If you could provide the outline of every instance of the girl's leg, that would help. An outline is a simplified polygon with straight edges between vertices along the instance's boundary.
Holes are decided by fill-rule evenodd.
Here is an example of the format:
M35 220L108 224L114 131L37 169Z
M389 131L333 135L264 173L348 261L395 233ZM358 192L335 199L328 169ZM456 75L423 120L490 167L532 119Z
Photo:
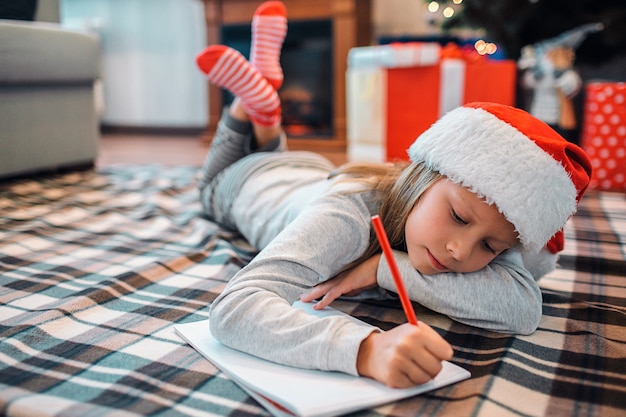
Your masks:
M203 50L196 58L197 65L206 75L210 82L231 92L240 99L242 106L253 124L257 124L266 127L274 127L280 125L281 114L280 100L276 91L259 71L248 62L238 51L223 45L212 45Z
M252 125L239 99L235 99L228 110L224 110L216 132L202 167L198 187L203 190L221 171L242 158L254 152L269 151L281 151L285 149L285 138L280 125L271 127Z
M280 66L280 52L287 30L286 8L281 1L267 1L258 7L253 18L252 27L251 62L247 62L241 54L233 49L222 45L215 45L207 48L198 55L196 60L199 67L206 75L209 81L232 92L237 97L229 108L224 112L208 154L203 165L199 181L202 202L206 214L214 218L220 218L223 204L216 202L215 189L231 188L239 179L230 178L228 172L238 172L238 168L225 170L230 166L244 157L254 152L284 150L286 141L280 122L280 100L276 91L282 83L283 75ZM234 193L237 187L232 187Z
M258 7L254 14L251 28L252 34L252 38L250 54L250 62L267 80L277 91L281 87L283 80L283 73L280 64L280 56L281 50L287 31L287 14L285 6L281 1L266 1Z
M204 213L211 219L228 228L236 228L230 217L231 206L245 177L245 172L236 167L236 163L250 154L265 151L284 150L286 140L280 124L280 102L276 93L262 75L245 60L240 60L229 48L211 48L199 61L203 64L209 79L239 95L231 105L229 109L224 111L201 171L198 184ZM234 76L227 76L228 71L234 71ZM247 80L255 84L247 85ZM268 88L273 94L268 95ZM270 112L264 112L268 107ZM224 52L227 56L219 53Z
M275 149L270 145L279 138L283 133L281 125L271 126L267 126L256 124L252 124L254 141L251 145L250 151L262 151L273 150ZM245 121L249 121L248 115L240 99L236 97L229 109L229 115L238 120Z
M265 1L256 10L252 21L251 60L249 64L237 51L222 45L209 46L195 58L199 67L206 75L209 81L232 92L236 98L220 122L209 153L203 166L201 181L201 187L227 166L253 151L282 149L286 148L284 135L280 122L280 101L276 90L282 84L283 74L280 65L280 53L287 29L286 9L282 1ZM252 121L252 139L250 135L250 125Z
M230 91L237 97L228 110L224 113L203 166L199 185L202 188L223 169L253 151L272 150L280 147L282 136L282 129L280 123L280 101L277 93L260 72L255 68L238 52L231 48L221 45L214 45L207 48L197 56L197 64L211 82Z

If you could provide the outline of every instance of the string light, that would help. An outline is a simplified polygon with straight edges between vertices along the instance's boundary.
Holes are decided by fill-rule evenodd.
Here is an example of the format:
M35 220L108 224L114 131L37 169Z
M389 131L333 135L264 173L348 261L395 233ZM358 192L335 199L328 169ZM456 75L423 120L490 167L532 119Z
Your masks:
M441 8L441 16L447 19L452 17L455 13L457 8L464 0L451 0L453 1L447 0L434 1L434 0L427 3L426 7L428 11L432 14L438 13ZM442 6L446 4L453 4L445 7Z
M430 24L434 26L436 24L441 24L441 18L448 19L454 16L456 12L461 10L463 0L433 0L431 1L425 2L425 8L431 15L429 19ZM495 43L487 42L481 39L475 42L474 47L476 51L479 55L491 55L497 52L497 46Z
M488 43L481 39L475 42L474 47L478 54L481 55L490 55L494 54L497 50L497 45L494 43Z

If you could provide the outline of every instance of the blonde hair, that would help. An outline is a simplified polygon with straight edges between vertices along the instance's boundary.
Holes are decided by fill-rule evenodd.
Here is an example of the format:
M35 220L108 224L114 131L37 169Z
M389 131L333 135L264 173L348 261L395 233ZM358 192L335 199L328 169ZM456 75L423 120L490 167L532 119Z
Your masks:
M394 249L406 251L405 232L405 225L410 213L424 191L443 176L438 172L431 170L422 162L416 163L400 162L392 164L358 162L345 164L330 175L331 177L340 175L344 176L337 181L355 181L364 184L377 193L381 203L379 214L388 236L391 245ZM349 265L345 269L353 267L381 251L380 245L372 229L368 247L361 257Z

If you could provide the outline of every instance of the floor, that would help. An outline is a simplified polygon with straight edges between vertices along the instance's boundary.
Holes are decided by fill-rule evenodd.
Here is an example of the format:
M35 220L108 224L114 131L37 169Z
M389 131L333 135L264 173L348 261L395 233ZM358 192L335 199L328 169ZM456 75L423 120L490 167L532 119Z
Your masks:
M171 166L182 165L189 165L200 166L210 146L195 135L169 135L159 134L153 135L139 134L103 133L100 140L99 155L96 164L100 166L107 166L117 164L159 164ZM337 165L346 162L346 152L323 152L324 155Z
M176 136L171 135L125 134L116 133L112 134L102 134L99 146L99 152L96 164L101 167L116 164L159 164L171 166L180 165L201 165L205 155L209 148L208 144L202 141L197 136L185 135Z

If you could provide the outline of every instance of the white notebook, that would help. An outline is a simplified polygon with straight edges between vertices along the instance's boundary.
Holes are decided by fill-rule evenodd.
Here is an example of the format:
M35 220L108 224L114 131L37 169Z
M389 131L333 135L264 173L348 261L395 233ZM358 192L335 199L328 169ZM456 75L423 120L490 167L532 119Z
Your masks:
M194 322L175 326L176 332L186 341L275 416L293 416L312 417L335 416L377 406L413 396L429 391L469 378L470 372L450 362L444 362L442 371L432 380L425 384L406 389L392 389L372 379L364 377L357 377L342 373L302 369L279 364L269 361L226 347L211 336L208 320ZM293 305L317 316L346 314L335 309L327 308L321 311L313 310L312 304L297 302Z

